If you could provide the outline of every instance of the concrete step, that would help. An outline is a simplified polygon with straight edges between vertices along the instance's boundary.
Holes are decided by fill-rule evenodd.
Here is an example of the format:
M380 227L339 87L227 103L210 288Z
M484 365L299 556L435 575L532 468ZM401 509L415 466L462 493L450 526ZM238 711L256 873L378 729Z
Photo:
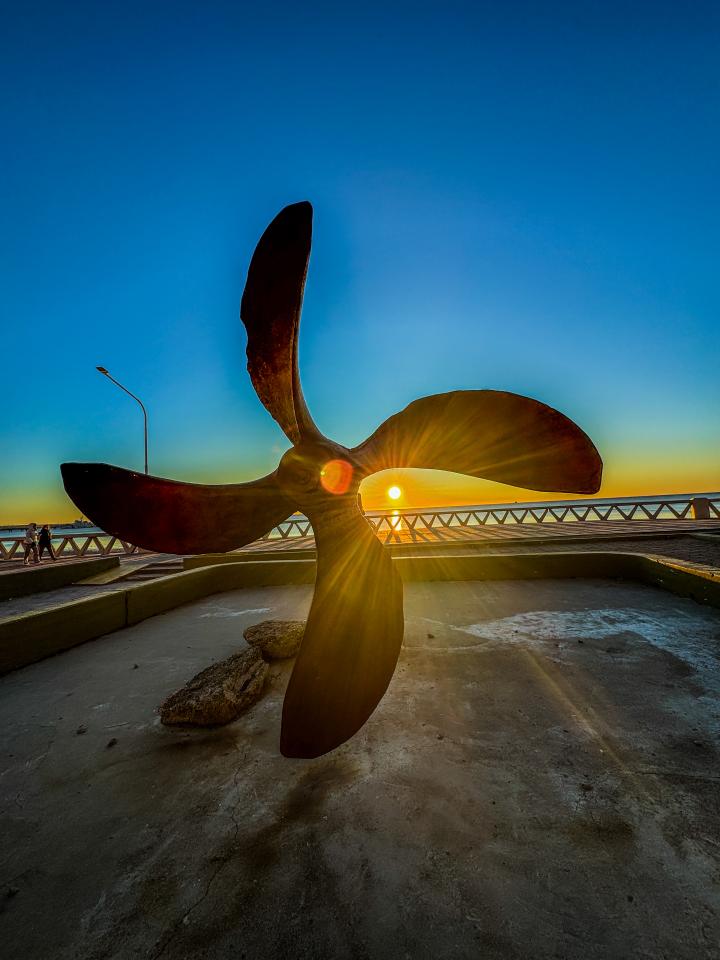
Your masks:
M181 558L159 562L152 562L137 569L132 571L124 578L126 582L145 582L178 573L183 572L183 563Z
M102 573L86 578L78 582L82 586L105 585L119 581L124 581L139 574L144 569L144 565L131 567L120 565Z

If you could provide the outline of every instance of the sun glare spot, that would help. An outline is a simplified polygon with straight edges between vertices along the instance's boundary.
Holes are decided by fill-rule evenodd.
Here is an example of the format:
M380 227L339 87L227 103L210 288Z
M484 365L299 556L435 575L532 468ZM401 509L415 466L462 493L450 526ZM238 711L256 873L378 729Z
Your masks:
M353 474L353 466L345 460L337 459L329 461L325 464L320 473L320 481L323 488L332 494L339 495L346 493L350 486Z
M387 489L387 494L389 498L393 500L397 500L401 497L402 493L401 489L398 486L394 485Z

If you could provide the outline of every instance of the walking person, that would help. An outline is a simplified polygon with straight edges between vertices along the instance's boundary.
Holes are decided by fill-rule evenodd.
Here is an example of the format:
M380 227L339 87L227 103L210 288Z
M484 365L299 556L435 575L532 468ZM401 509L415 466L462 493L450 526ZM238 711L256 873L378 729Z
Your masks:
M40 531L38 545L38 556L41 560L45 549L49 554L50 558L55 562L56 558L51 540L52 535L48 524L44 524Z
M32 552L34 563L39 563L38 546L38 538L37 525L34 523L29 523L24 540L24 565L29 565L29 557Z

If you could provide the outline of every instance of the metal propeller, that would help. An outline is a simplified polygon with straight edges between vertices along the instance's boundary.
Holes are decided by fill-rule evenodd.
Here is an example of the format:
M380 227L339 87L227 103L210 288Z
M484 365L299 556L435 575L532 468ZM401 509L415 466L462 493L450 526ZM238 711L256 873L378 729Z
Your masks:
M274 473L251 483L232 485L196 485L148 476L105 464L64 463L61 468L66 491L79 509L103 530L141 547L164 552L189 553L236 549L258 538L299 509L312 523L317 547L317 570L314 594L304 636L284 700L280 750L287 757L317 757L337 747L362 727L384 694L393 674L403 639L403 586L390 558L357 508L357 490L364 476L389 467L420 467L454 471L536 490L593 493L599 488L603 464L595 447L582 430L561 413L537 401L502 391L458 391L421 398L382 424L366 441L351 450L325 438L314 423L303 397L298 368L298 330L312 237L312 207L307 201L285 207L266 229L251 259L240 314L247 331L248 370L257 395L293 444Z

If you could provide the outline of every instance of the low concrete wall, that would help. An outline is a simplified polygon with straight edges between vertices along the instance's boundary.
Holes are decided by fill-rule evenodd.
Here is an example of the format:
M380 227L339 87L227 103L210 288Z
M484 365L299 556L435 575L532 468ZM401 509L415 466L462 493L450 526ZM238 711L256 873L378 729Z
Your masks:
M0 620L0 675L126 626L134 625L148 618L209 595L247 587L272 586L315 582L315 563L309 560L284 561L229 564L202 568L111 591L104 591L86 599L66 603L53 607Z
M125 592L127 600L127 625L136 624L147 618L209 595L216 592L223 592L228 589L225 585L227 579L225 570L210 567L176 574L133 587L128 587Z
M21 570L7 571L0 572L0 601L52 590L78 581L113 568L119 566L119 556L83 559L70 562L43 563L39 566L30 566Z
M146 583L101 593L96 596L0 621L0 675L71 647L209 595L241 588L314 583L315 561L291 560L224 562L187 571ZM636 580L720 608L720 578L708 570L658 557L630 554L573 552L532 555L403 557L393 560L404 582L524 579L613 578Z
M85 600L73 601L33 613L22 614L0 621L0 674L6 673L126 626L126 600L123 592L111 592Z
M496 546L533 549L535 545L539 546L550 543L555 544L561 543L561 539L549 529L547 536L533 536L532 540L498 540L491 543L487 540L467 541L447 540L420 544L413 542L388 543L384 545L393 557L412 555L421 550L437 555L454 554L461 550L463 553L484 552L489 545ZM599 538L597 534L587 533L587 535L573 534L571 544L598 543ZM658 539L658 532L639 530L633 533L633 541ZM689 531L663 532L663 537L667 539L678 539L691 535ZM606 536L607 541L617 543L621 536ZM546 524L551 528L553 524Z
M211 594L248 587L277 586L315 582L315 562L311 560L293 560L286 561L268 560L255 562L245 561L230 563L223 562L190 570L127 589L128 599L128 624L136 623L148 617Z
M417 581L531 579L589 577L613 578L618 577L633 577L631 555L594 553L547 553L549 554L517 555L409 556L394 558L394 563L404 582Z
M705 604L720 607L720 576L698 565L674 561L665 557L638 554L558 552L550 554L441 557L403 557L393 560L404 582L450 580L459 581L470 580L602 578L635 580Z
M315 560L316 556L315 548L300 551L296 549L262 551L219 553L209 553L183 557L183 570L193 570L203 567L242 563L270 562L302 560Z
M636 556L635 561L636 578L647 584L661 588L680 596L692 599L699 603L710 605L720 608L720 576L713 572L694 565L685 564L662 557L646 556Z

